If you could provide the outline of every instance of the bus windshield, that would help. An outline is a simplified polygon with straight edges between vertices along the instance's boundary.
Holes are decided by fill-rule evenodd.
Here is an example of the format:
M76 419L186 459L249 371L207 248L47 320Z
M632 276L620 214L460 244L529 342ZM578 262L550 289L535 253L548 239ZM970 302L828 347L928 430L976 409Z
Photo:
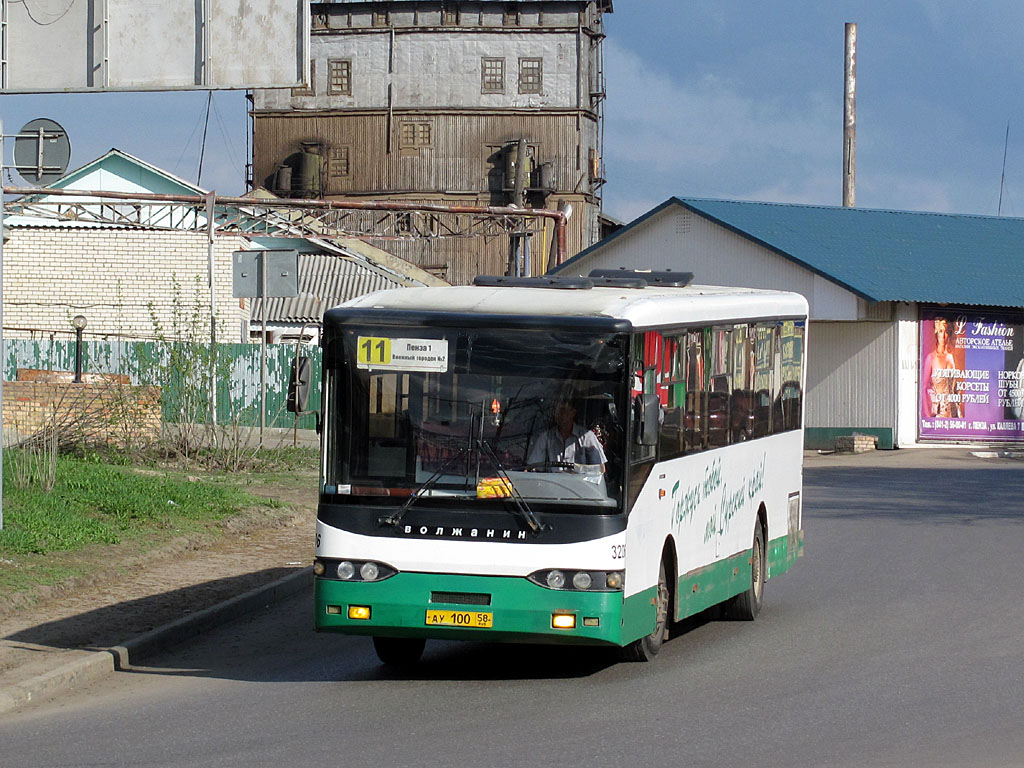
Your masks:
M326 443L322 492L332 502L403 506L410 501L431 506L501 505L513 498L550 511L611 513L620 505L626 421L626 335L577 331L376 326L368 328L347 325L325 339Z

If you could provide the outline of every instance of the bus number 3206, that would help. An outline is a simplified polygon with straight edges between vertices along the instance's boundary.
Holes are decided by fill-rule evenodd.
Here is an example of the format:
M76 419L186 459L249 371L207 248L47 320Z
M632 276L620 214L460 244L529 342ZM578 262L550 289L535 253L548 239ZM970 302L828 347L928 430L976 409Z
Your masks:
M612 551L612 559L624 559L625 555L625 547L624 543L619 545L612 545L611 549Z

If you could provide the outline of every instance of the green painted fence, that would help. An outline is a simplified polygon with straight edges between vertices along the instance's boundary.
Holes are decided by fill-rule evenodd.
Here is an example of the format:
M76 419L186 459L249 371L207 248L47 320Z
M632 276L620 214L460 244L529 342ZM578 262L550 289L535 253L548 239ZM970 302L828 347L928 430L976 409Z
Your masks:
M196 421L204 423L209 419L208 401L196 401L190 408L182 403L192 402L194 393L204 394L203 375L209 368L209 345L174 345L157 342L87 341L83 343L83 372L88 373L111 373L129 376L132 384L162 387L162 408L164 421L181 421L183 412L194 412ZM259 344L217 344L214 364L217 394L217 424L259 425L261 353ZM41 340L3 339L3 372L5 380L15 380L17 369L36 369L73 372L75 365L75 342L71 340ZM285 408L291 364L297 350L294 344L267 345L266 426L292 428L296 419ZM319 347L304 346L301 352L311 358L313 372L307 412L320 409L321 351ZM299 418L299 429L314 429L315 414L307 413Z

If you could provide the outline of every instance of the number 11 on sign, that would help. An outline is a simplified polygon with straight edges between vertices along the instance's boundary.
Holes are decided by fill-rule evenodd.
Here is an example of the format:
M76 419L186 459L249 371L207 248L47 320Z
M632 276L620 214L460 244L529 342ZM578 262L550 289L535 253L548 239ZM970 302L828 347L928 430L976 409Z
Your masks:
M359 337L358 342L358 362L364 364L371 365L375 364L380 365L385 365L391 363L391 340L386 338L368 337Z

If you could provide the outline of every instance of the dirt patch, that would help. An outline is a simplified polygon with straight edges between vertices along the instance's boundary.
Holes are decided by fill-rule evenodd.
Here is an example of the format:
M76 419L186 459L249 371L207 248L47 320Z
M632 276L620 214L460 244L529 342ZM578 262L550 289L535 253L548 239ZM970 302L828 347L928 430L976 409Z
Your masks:
M173 537L151 544L97 546L75 553L54 553L53 566L73 569L81 575L18 597L0 598L0 673L22 663L34 648L69 649L111 646L194 611L201 610L309 565L313 555L317 485L315 473L285 477L281 482L247 485L246 491L282 502L278 507L257 507L222 521L215 529L194 535Z

